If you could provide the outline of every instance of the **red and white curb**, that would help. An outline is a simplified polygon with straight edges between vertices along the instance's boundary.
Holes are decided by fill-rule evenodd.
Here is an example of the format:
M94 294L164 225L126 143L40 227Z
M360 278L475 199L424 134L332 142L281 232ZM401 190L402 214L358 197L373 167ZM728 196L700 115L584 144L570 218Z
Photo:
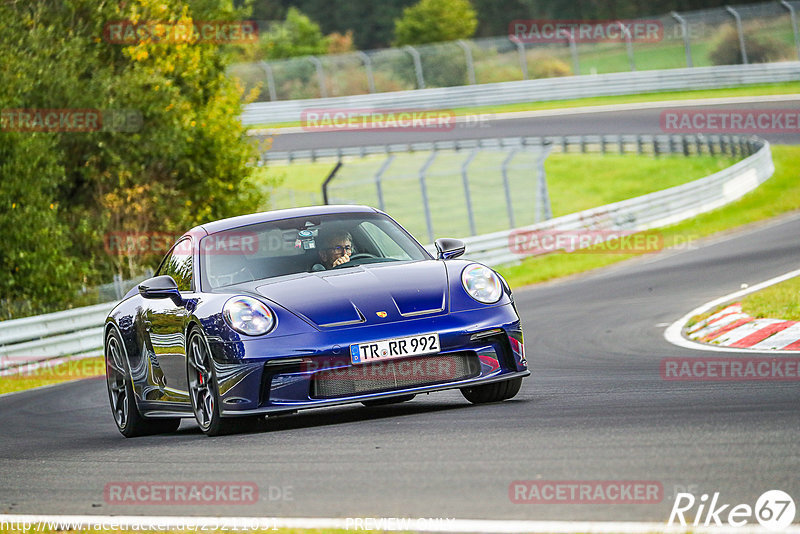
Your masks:
M665 331L664 336L666 340L675 345L696 350L713 351L733 351L777 354L800 354L800 322L775 319L756 319L743 312L739 300L749 294L800 275L799 269L724 296L707 303L691 311L670 325ZM730 302L735 302L704 320L686 329L686 325L692 317L703 314L714 308Z
M741 303L734 303L704 320L697 323L687 330L687 334L690 339L726 347L780 350L800 350L800 322L775 319L756 319L743 312Z

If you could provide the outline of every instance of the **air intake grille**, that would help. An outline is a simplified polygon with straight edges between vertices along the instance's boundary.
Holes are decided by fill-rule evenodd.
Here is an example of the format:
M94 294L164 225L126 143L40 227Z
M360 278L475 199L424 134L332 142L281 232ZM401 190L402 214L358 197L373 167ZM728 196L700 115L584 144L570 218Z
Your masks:
M474 352L458 353L418 357L350 366L346 368L327 370L316 373L311 385L312 397L319 398L329 398L392 390L400 388L413 387L460 380L476 376L480 373L480 366L477 356Z

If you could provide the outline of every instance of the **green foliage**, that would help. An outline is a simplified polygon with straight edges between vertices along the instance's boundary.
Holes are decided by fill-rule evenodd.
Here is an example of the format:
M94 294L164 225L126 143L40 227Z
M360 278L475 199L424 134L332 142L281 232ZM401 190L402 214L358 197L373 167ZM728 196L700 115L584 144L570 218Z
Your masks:
M207 0L190 4L187 0L138 0L122 3L87 0L41 0L0 4L0 56L5 67L0 75L2 108L132 110L142 121L120 128L81 132L0 132L0 219L8 233L17 234L3 250L0 263L6 271L18 274L0 282L0 300L44 303L56 309L71 301L73 285L107 282L115 271L129 278L154 265L161 253L124 255L110 254L104 249L104 234L123 231L181 233L197 223L252 211L258 202L244 185L254 152L237 117L241 112L241 90L225 76L225 57L220 46L207 43L143 42L124 46L103 40L104 25L119 20L165 21L234 20L237 15L229 0Z
M529 72L533 78L546 78L553 77L568 76L573 74L571 66L562 60L545 53L535 53L528 57L530 65Z
M326 54L328 50L328 41L320 30L320 26L295 7L290 7L287 12L285 22L274 24L260 35L260 50L262 59L281 59L301 56Z
M749 63L759 63L775 61L782 59L787 55L788 46L770 35L758 33L753 29L748 29L744 31L745 48ZM731 25L724 25L714 37L709 56L714 65L742 64L742 60L740 44L737 29Z
M474 9L468 0L421 0L418 4L404 9L402 18L395 21L395 46L424 44L470 38L474 33L477 27L477 17Z

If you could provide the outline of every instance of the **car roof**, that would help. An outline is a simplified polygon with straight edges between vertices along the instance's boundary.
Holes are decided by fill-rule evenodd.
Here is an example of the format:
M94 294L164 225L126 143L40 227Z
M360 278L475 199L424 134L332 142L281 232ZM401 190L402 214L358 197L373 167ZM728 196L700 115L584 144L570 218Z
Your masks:
M374 208L362 205L324 205L277 210L233 217L203 224L192 229L188 233L204 232L209 234L264 222L268 222L298 217L305 217L319 215L343 213L375 213L379 211Z

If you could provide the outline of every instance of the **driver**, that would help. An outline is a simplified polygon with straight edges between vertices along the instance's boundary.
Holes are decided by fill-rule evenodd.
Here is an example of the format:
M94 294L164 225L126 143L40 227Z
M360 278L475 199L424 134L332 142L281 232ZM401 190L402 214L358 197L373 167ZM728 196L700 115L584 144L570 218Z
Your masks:
M352 237L350 233L344 230L337 230L328 234L324 234L320 241L322 245L318 250L320 260L325 269L330 269L346 263L350 261L350 257L353 252L352 241Z

